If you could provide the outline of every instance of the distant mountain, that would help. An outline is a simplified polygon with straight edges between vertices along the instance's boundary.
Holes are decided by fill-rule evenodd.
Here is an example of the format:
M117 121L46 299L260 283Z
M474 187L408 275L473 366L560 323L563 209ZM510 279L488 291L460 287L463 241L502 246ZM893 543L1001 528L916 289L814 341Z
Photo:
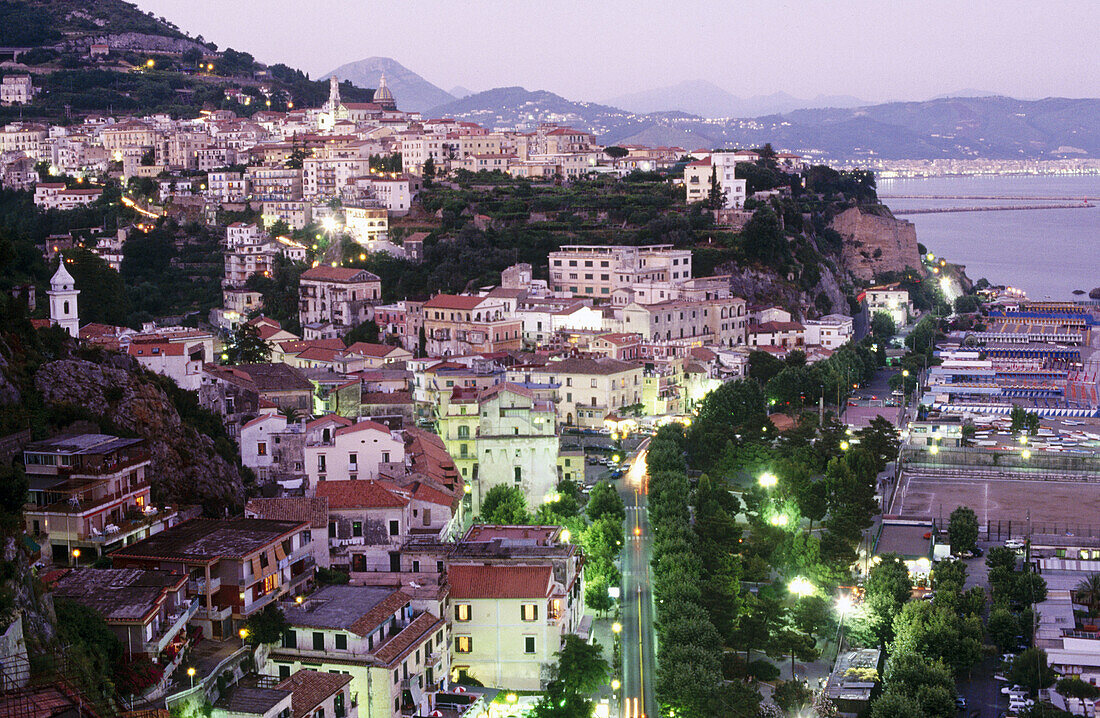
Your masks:
M770 141L776 147L829 159L854 159L872 157L891 159L988 158L997 159L1051 159L1068 156L1100 157L1100 99L1049 98L1030 101L997 96L935 99L923 102L897 102L850 108L837 107L795 110L779 114L718 121L683 112L633 112L608 105L571 101L553 93L513 87L489 90L433 109L430 114L450 116L499 128L532 128L543 122L557 122L594 132L606 144L674 145L689 150L701 147L754 147Z
M646 113L677 110L709 118L748 117L783 113L798 109L821 107L854 107L868 104L858 98L845 95L819 95L812 99L800 99L783 92L749 97L739 97L706 80L684 81L672 86L647 90L621 96L608 100L608 104L623 108L637 113Z
M473 92L464 86L458 85L449 90L450 95L457 99L461 99L474 94Z
M325 74L324 78L334 75L341 80L347 80L360 87L376 88L383 71L386 76L387 85L393 94L399 109L423 112L431 108L455 100L454 96L426 80L391 58L381 57L372 57L343 65Z

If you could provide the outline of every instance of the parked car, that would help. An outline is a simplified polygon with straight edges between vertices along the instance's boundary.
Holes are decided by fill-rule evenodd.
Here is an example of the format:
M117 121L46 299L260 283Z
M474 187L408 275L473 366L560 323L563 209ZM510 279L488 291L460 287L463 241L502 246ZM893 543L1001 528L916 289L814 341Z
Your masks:
M1008 695L1015 694L1026 695L1027 690L1018 685L1007 686L1002 687L1000 693Z
M1021 550L1025 548L1026 544L1024 540L1015 538L1011 538L1005 541L1004 546L1009 549L1016 550Z
M955 705L958 710L965 710L967 706L966 698L958 694L955 699Z

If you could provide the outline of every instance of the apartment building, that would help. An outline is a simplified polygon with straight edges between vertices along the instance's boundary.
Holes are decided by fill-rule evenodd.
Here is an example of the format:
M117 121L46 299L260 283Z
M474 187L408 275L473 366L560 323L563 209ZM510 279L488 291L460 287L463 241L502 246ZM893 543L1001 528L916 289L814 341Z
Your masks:
M284 594L298 594L312 583L315 567L310 523L305 521L283 521L266 519L239 518L226 520L193 519L115 551L111 556L114 568L133 568L168 571L188 576L188 593L197 597L201 605L191 622L202 628L204 635L217 639L236 638L238 630L249 617Z
M549 254L550 284L553 291L610 302L612 293L618 289L641 283L687 281L692 277L692 262L690 250L677 250L672 245L626 246L609 246L567 245Z
M300 275L299 293L300 297L299 318L306 338L325 338L342 335L373 316L373 306L381 301L381 279L367 270L341 267L330 267L321 265L307 270Z
M16 122L5 125L0 133L0 154L13 153L36 159L43 156L46 146L46 140L49 131L47 127L41 124Z
M245 518L251 518L310 523L309 544L315 564L319 567L327 569L330 565L330 558L328 538L328 501L323 497L284 496L268 498L250 498L246 504L244 514Z
M490 297L438 294L423 304L422 313L428 353L434 356L445 356L495 352L522 348L523 322L507 312L506 300Z
M163 670L166 679L178 664L188 643L186 627L201 605L187 591L188 578L186 574L133 568L67 568L50 586L53 596L73 601L93 610L101 616L130 656L144 656Z
M777 347L786 349L799 348L805 345L805 330L800 322L782 322L774 321L750 325L749 330L749 337L750 345L754 347Z
M30 443L23 450L23 460L29 485L28 500L23 512L27 532L41 545L42 553L61 565L89 562L117 547L160 531L176 523L176 512L157 509L152 503L147 475L151 459L145 439L130 439L101 434L69 434Z
M261 403L265 403L277 409L292 411L301 416L309 414L313 407L314 385L297 370L285 363L268 363L233 366L205 365L198 394L200 405L221 415L231 436L238 437L242 424L256 417L260 413Z
M731 347L745 344L748 319L745 300L734 297L694 301L674 300L648 304L632 303L620 310L620 332L640 334L648 340L657 341L695 339L700 344L714 344Z
M69 210L90 204L97 200L102 194L103 190L95 188L78 188L68 189L64 182L50 183L39 182L35 186L34 202L35 206L47 209Z
M382 424L369 420L354 422L343 417L329 415L309 422L306 426L307 435L304 453L309 486L315 489L321 482L375 479L380 477L379 472L391 467L403 467L405 460L405 448L403 440L399 433Z
M866 304L868 316L873 317L876 312L883 312L889 315L897 327L901 327L907 324L914 311L913 307L910 302L909 293L897 283L893 283L885 285L878 285L866 289L861 298Z
M280 166L248 166L246 170L246 177L250 191L250 198L267 202L302 200L302 175L300 170L287 168Z
M344 210L345 223L347 232L359 244L369 248L375 242L386 241L388 233L388 213L385 207L345 205Z
M566 634L586 634L589 630L582 619L584 612L582 561L576 546L565 541L561 527L474 525L454 547L446 562L447 580L450 587L446 611L451 622L452 671L458 678L473 677L490 687L519 690L543 690L544 681Z
M531 389L515 384L501 383L480 391L456 388L439 421L439 431L460 473L471 487L471 510L479 512L484 495L495 485L513 486L522 489L530 505L540 504L553 490L557 482L556 463L558 446L555 409L551 402L539 400Z
M853 338L853 318L848 316L839 314L830 314L817 319L803 321L805 344L809 346L821 346L827 349L834 350L845 344Z
M6 106L27 104L33 99L35 92L31 76L26 75L6 75L0 84L0 105Z
M710 199L712 179L716 179L719 191L723 193L723 209L739 209L743 207L747 194L747 180L736 178L735 166L739 159L735 152L717 152L706 158L688 163L684 168L683 181L686 188L688 202L701 202Z
M549 362L542 366L516 366L506 372L508 381L525 385L552 386L556 397L555 403L558 424L591 428L602 428L604 419L608 414L642 402L643 367L639 364L608 358L590 358L574 357Z
M286 603L283 608L289 627L281 644L272 648L265 670L270 674L288 677L304 666L326 673L342 673L351 676L350 691L358 700L360 714L380 718L430 714L435 705L434 695L449 672L448 631L446 621L428 612L415 610L410 596L400 590L361 586L327 586L304 598L301 603Z

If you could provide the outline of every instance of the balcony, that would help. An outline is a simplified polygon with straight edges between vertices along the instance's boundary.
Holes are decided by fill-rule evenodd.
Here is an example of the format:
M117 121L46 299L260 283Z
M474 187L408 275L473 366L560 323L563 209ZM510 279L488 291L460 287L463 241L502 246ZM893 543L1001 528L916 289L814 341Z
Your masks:
M276 599L279 593L277 590L273 590L255 599L249 605L235 607L238 614L242 617L248 617Z
M230 617L233 609L231 606L223 607L214 606L213 608L209 609L201 605L196 611L194 617L201 620L220 621Z
M202 596L215 593L219 590L222 584L222 579L216 576L211 578L208 583L205 578L189 580L187 585L188 593L193 595Z
M196 614L200 605L199 601L193 599L177 613L166 617L159 632L151 640L144 643L144 652L151 656L156 656L165 648Z

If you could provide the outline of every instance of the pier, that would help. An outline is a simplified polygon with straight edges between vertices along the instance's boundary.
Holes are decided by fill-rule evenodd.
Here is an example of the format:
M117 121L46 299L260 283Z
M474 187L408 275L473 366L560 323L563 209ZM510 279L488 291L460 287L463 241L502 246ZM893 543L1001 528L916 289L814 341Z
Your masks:
M940 213L1003 211L1092 208L1096 206L1086 201L1078 201L1071 203L1055 203L1008 205L977 206L930 208L919 208L890 210L895 216Z

